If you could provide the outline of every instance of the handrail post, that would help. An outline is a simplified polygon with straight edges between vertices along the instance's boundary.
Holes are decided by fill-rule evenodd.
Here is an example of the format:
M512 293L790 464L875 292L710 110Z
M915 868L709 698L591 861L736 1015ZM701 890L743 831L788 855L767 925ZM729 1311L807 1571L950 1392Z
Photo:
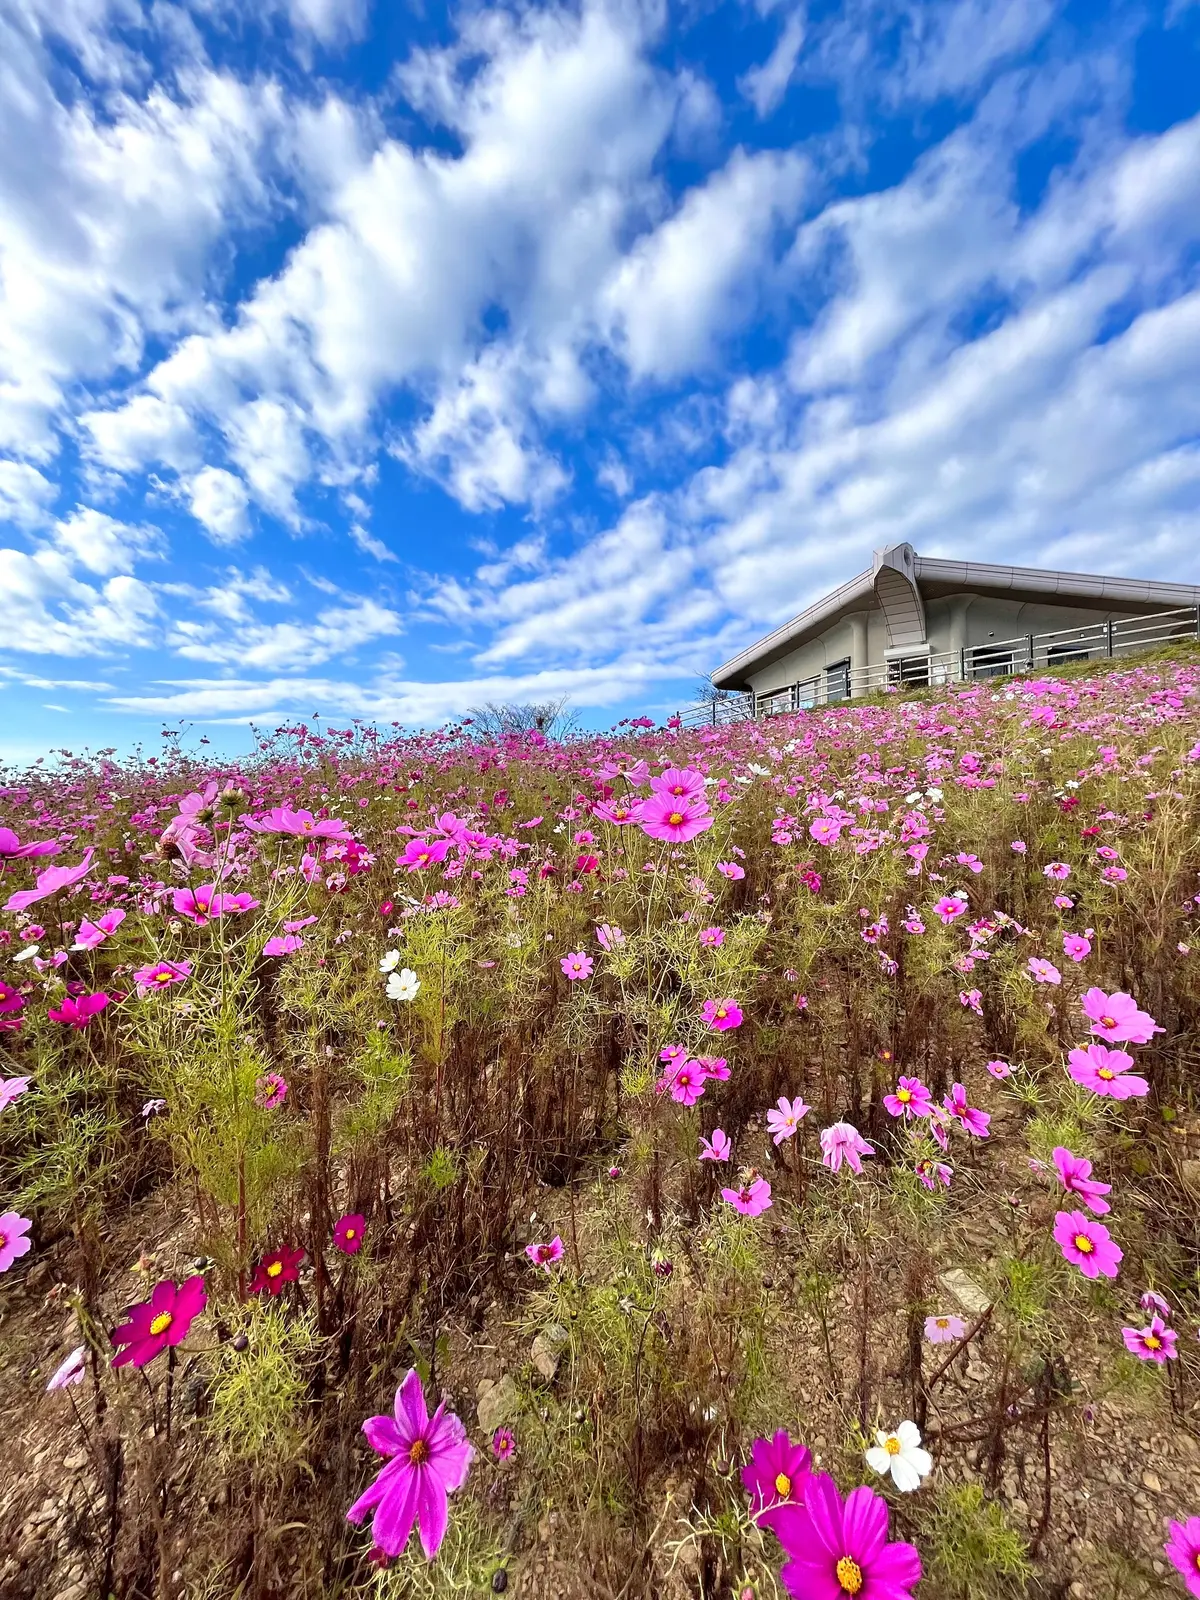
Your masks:
M1034 634L1030 632L1027 636L1028 666L1027 670L1032 672L1034 668Z
M1107 654L1109 658L1113 658L1114 650L1113 623L1110 618L1106 623L1106 632Z

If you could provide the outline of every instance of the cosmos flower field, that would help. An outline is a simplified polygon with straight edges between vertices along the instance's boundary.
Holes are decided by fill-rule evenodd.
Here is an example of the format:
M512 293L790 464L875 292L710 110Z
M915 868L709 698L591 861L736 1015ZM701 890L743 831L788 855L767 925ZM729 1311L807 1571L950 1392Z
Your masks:
M0 787L0 1322L8 1482L0 1492L0 1592L17 1597L584 1595L882 1600L1200 1594L1200 661L1182 654L1102 672L1010 680L696 731L636 718L601 737L481 741L469 722L420 737L368 729L278 731L237 767L172 754L131 764L104 755L4 774Z

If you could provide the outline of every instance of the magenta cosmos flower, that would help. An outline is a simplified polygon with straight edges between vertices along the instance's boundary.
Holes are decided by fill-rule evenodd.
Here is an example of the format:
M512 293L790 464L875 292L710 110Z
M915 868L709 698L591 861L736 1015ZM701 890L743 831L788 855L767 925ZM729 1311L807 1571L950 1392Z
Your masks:
M32 1247L28 1234L32 1225L30 1219L24 1218L13 1210L0 1215L0 1274L10 1269L16 1259L28 1253Z
M1200 1596L1200 1516L1195 1516L1182 1523L1173 1520L1168 1526L1169 1537L1163 1548L1166 1555L1182 1576L1189 1593L1194 1596Z
M948 925L968 909L968 903L964 898L957 896L944 896L934 904L933 911L937 915L944 925Z
M711 999L704 1002L701 1015L706 1025L718 1032L739 1027L743 1020L743 1011L732 999Z
M363 1431L374 1452L388 1459L371 1486L348 1510L347 1519L358 1526L373 1511L372 1533L376 1547L389 1557L399 1556L407 1543L415 1520L418 1526L421 1544L428 1560L437 1555L448 1525L448 1496L464 1484L475 1452L459 1419L439 1405L431 1419L417 1372L410 1368L395 1395L394 1417L374 1416L363 1422Z
M810 823L808 831L810 837L816 842L823 845L833 845L838 841L843 825L839 818L825 816L819 816Z
M257 1079L255 1099L257 1105L265 1109L275 1109L282 1105L286 1099L289 1087L285 1079L277 1073L269 1073Z
M126 918L127 913L121 909L114 909L104 914L94 923L85 918L81 920L75 941L71 947L73 951L85 951L99 947L120 925Z
M742 1215L752 1217L757 1216L772 1206L771 1189L770 1184L758 1174L751 1174L738 1190L727 1187L721 1190L722 1198Z
M785 1588L799 1600L846 1600L847 1595L864 1600L911 1600L912 1587L922 1576L921 1560L915 1547L905 1542L888 1543L888 1502L866 1485L853 1489L843 1502L831 1476L813 1473L806 1483L804 1507L785 1507L773 1520L774 1530L789 1558L780 1572Z
M1049 960L1032 956L1027 963L1028 970L1033 978L1039 983L1051 985L1061 985L1061 972Z
M588 978L592 975L594 963L592 957L585 952L573 952L562 958L560 962L561 970L570 982Z
M361 1248L365 1226L365 1216L355 1213L342 1216L334 1226L333 1240L335 1246L342 1254L353 1255Z
M556 1234L548 1243L532 1243L526 1246L525 1253L532 1263L548 1272L553 1264L561 1260L564 1254L563 1240Z
M713 926L700 930L698 937L700 945L705 948L717 948L723 944L725 936L723 929L718 926Z
M1175 1346L1178 1337L1176 1332L1167 1328L1161 1318L1155 1314L1147 1328L1135 1329L1127 1327L1122 1329L1125 1348L1140 1359L1163 1364L1170 1359L1176 1359L1178 1353Z
M22 845L17 834L9 827L0 827L0 860L11 860L55 854L60 847L59 843L50 840L31 842Z
M799 1130L800 1122L808 1113L811 1108L799 1097L790 1102L784 1097L780 1097L775 1108L768 1110L767 1115L768 1130L777 1146L794 1137Z
M990 1114L969 1106L964 1085L956 1082L952 1086L951 1094L943 1099L942 1103L946 1111L956 1118L968 1133L979 1138L989 1137Z
M1102 1215L1110 1211L1111 1207L1103 1197L1111 1191L1111 1186L1091 1178L1091 1161L1076 1156L1066 1147L1058 1146L1053 1149L1052 1156L1059 1180L1068 1191L1078 1195L1085 1205L1096 1215Z
M821 1131L820 1138L823 1164L833 1172L839 1171L844 1160L854 1173L861 1174L862 1170L861 1157L875 1155L874 1148L861 1135L855 1127L847 1122L841 1121Z
M291 1249L284 1247L263 1257L255 1269L250 1286L251 1292L258 1293L267 1292L276 1297L280 1295L287 1283L299 1279L299 1266L305 1255L303 1248Z
M1068 1072L1073 1081L1097 1094L1120 1100L1144 1096L1150 1091L1148 1081L1130 1070L1134 1065L1133 1059L1126 1051L1110 1050L1107 1046L1093 1043L1084 1048L1070 1050L1068 1057Z
M48 1017L52 1020L68 1025L78 1030L88 1026L92 1018L108 1006L111 997L105 992L101 991L88 995L82 995L77 998L65 996L58 1009L48 1009Z
M15 989L4 981L0 979L0 1014L19 1012L25 1007L24 997Z
M919 1078L900 1076L895 1092L884 1097L883 1103L890 1116L908 1119L929 1117L932 1109L931 1092Z
M192 969L190 962L183 961L175 963L163 961L136 970L133 974L134 979L140 990L147 992L167 988L190 977Z
M656 1087L659 1093L669 1089L672 1100L685 1106L692 1106L704 1093L708 1075L701 1063L695 1060L687 1059L664 1072Z
M505 1463L512 1459L516 1452L516 1445L514 1436L510 1428L500 1427L494 1431L492 1438L492 1452L497 1461Z
M194 1320L205 1308L207 1299L202 1276L197 1273L178 1287L172 1280L163 1280L156 1285L149 1300L128 1308L128 1321L114 1330L110 1339L119 1352L111 1361L114 1368L129 1365L142 1368L169 1346L176 1346L186 1337Z
M1105 1226L1091 1219L1083 1211L1063 1212L1056 1213L1053 1233L1065 1259L1078 1267L1086 1277L1094 1279L1100 1275L1115 1279L1123 1253L1113 1240Z
M205 884L194 888L182 888L173 892L172 905L175 913L199 927L205 926L211 921L221 917L225 909L225 898L216 892L214 884Z
M1098 988L1088 988L1080 1002L1084 1014L1092 1023L1091 1032L1100 1038L1112 1042L1148 1043L1154 1034L1166 1031L1146 1013L1140 1010L1135 1001L1127 994L1118 991L1110 995Z
M710 827L714 820L703 798L674 799L670 796L656 793L642 803L637 819L644 833L651 838L678 843L688 842Z
M676 800L702 796L705 788L705 780L702 773L694 769L686 768L680 769L668 768L659 776L650 778L650 788L656 794L663 795Z
M1165 1318L1172 1316L1172 1308L1165 1298L1152 1290L1146 1290L1140 1297L1139 1304L1142 1310L1155 1312Z
M300 935L296 934L275 935L264 943L262 954L267 957L285 956L295 953L303 947L304 941Z
M730 1159L732 1148L730 1137L719 1127L714 1129L710 1138L700 1137L701 1152L698 1159L704 1161L724 1162Z
M773 1516L786 1504L803 1505L804 1490L811 1471L810 1454L804 1446L793 1442L785 1430L778 1430L771 1439L759 1438L753 1442L750 1461L740 1469L742 1482L751 1502L750 1514L759 1525L773 1526Z
M3 909L9 911L21 911L51 895L82 880L91 870L94 847L89 847L77 867L54 867L45 869L37 875L36 888L16 892L6 901Z
M931 1315L925 1319L924 1330L926 1339L932 1344L952 1343L961 1338L967 1329L962 1319L954 1315Z
M1076 963L1082 962L1091 952L1092 947L1090 939L1086 936L1066 932L1063 936L1063 946L1065 956Z
M422 870L443 861L453 842L449 839L440 839L430 842L420 839L412 839L396 861L397 868L404 868L410 872Z

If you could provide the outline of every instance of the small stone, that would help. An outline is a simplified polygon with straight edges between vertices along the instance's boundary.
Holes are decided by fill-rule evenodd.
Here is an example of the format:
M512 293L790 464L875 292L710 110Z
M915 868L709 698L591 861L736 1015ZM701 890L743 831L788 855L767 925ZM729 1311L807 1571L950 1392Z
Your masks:
M555 1376L564 1350L569 1340L568 1330L559 1323L551 1323L539 1332L534 1341L531 1350L531 1358L534 1366L541 1376L549 1383Z
M938 1280L941 1286L956 1299L967 1312L977 1317L987 1310L992 1303L991 1298L981 1286L961 1267L955 1267L940 1274Z
M508 1574L505 1568L499 1568L492 1574L491 1585L493 1592L500 1594L504 1593L507 1589L508 1585Z
M1200 1159L1185 1159L1180 1164L1180 1174L1183 1184L1194 1194L1200 1196Z
M1160 1481L1156 1474L1149 1470L1145 1470L1141 1476L1141 1483L1144 1488L1155 1494L1162 1493L1162 1486Z
M498 1428L512 1421L518 1413L520 1405L520 1393L511 1375L505 1374L496 1382L481 1381L478 1390L477 1412L480 1428L485 1434L490 1435Z

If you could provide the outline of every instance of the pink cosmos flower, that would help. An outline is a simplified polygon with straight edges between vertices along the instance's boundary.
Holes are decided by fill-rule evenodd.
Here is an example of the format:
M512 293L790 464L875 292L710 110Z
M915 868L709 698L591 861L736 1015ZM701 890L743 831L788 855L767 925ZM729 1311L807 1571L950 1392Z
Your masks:
M20 844L18 836L11 828L0 826L0 866L6 861L52 855L60 849L59 842L48 840Z
M31 1080L30 1076L0 1079L0 1112L27 1091Z
M960 1004L972 1010L978 1015L983 1016L981 1003L982 995L978 988L959 992Z
M808 831L811 838L817 843L830 846L838 841L843 825L842 821L838 818L825 816L818 816L810 823Z
M714 820L704 800L698 797L677 799L656 792L643 802L639 812L638 821L644 833L651 838L678 843L688 842L710 827Z
M911 1600L912 1587L921 1579L922 1567L917 1548L906 1542L887 1543L888 1503L868 1486L857 1487L843 1500L831 1477L819 1473L810 1475L805 1487L804 1508L787 1506L773 1518L772 1526L789 1558L780 1574L785 1589L798 1600L846 1600L846 1596L858 1596L862 1600Z
M1027 844L1022 840L1018 839L1011 842L1011 849L1016 853L1021 854L1025 854L1027 850Z
M340 1252L346 1255L356 1254L361 1248L365 1226L365 1218L361 1213L344 1214L335 1224L333 1236L333 1243Z
M371 1486L348 1510L346 1519L359 1526L371 1510L374 1545L387 1557L397 1557L404 1549L416 1520L422 1547L428 1560L437 1555L448 1526L448 1497L464 1484L475 1453L460 1419L440 1406L430 1418L418 1373L411 1368L396 1392L393 1417L372 1416L363 1423L363 1431L375 1453L388 1459Z
M773 1108L767 1111L767 1126L776 1146L794 1137L799 1130L800 1122L808 1113L811 1108L799 1097L790 1102L783 1096L777 1101L778 1109Z
M1107 882L1123 882L1127 880L1128 875L1127 870L1119 866L1111 865L1103 869L1101 875Z
M32 1224L31 1219L23 1218L13 1210L0 1215L0 1274L10 1269L16 1259L28 1253L32 1246L28 1235Z
M492 1438L492 1451L496 1460L502 1463L506 1463L513 1458L516 1452L515 1438L510 1428L500 1427L494 1431Z
M351 837L349 830L343 822L335 819L317 819L308 810L295 810L285 807L278 807L257 818L247 815L241 816L240 820L244 826L254 832L269 833L280 833L303 837L314 837L324 839L347 839Z
M738 1189L722 1188L721 1193L723 1199L737 1210L741 1215L752 1217L757 1216L772 1206L771 1189L770 1184L758 1174L751 1174L747 1181Z
M737 862L718 862L716 870L732 882L745 878L745 870Z
M700 930L698 937L700 945L705 948L717 948L723 944L725 937L724 930L717 926L713 926Z
M1003 1079L1011 1075L1013 1069L1010 1065L1002 1060L997 1059L986 1063L986 1069L994 1078Z
M694 1060L686 1059L663 1075L662 1089L669 1089L671 1098L678 1103L688 1106L694 1105L704 1093L707 1076L703 1068Z
M968 902L963 898L956 896L944 896L934 904L932 909L944 925L948 925L968 909Z
M1068 864L1061 862L1053 862L1043 867L1043 875L1050 879L1064 882L1070 875L1071 869Z
M1148 1095L1149 1085L1146 1079L1130 1071L1134 1065L1133 1057L1123 1051L1110 1049L1104 1045L1093 1043L1084 1048L1074 1048L1068 1054L1068 1072L1073 1081L1097 1094L1120 1100Z
M931 1315L925 1319L924 1330L926 1339L932 1344L952 1343L963 1337L967 1327L962 1319L953 1315Z
M778 1430L771 1439L759 1438L752 1443L750 1461L741 1468L741 1481L750 1498L750 1516L761 1526L773 1527L774 1514L785 1505L801 1505L811 1469L811 1460L808 1450L801 1444L793 1442L785 1430Z
M549 1243L533 1243L525 1247L525 1253L533 1264L541 1267L548 1273L551 1266L561 1260L564 1254L564 1246L560 1236L555 1235Z
M652 792L674 799L683 799L695 796L702 796L705 788L705 780L703 774L695 769L685 768L668 768L659 776L650 778L649 782Z
M54 1372L46 1384L46 1392L55 1392L82 1382L86 1367L87 1345L81 1345L72 1351Z
M13 1013L21 1011L25 1005L25 999L19 992L0 978L0 1015Z
M174 963L165 961L137 969L133 974L134 979L140 990L144 992L165 988L183 981L191 975L192 968L190 963L185 961Z
M717 1032L737 1028L743 1022L743 1011L732 999L709 999L704 1002L701 1015L706 1025Z
M1027 967L1032 977L1039 983L1053 985L1061 985L1061 973L1050 961L1043 958L1033 957L1028 960Z
M1128 994L1117 992L1109 995L1094 987L1088 989L1082 998L1081 1003L1084 1015L1092 1021L1091 1033L1103 1039L1112 1042L1148 1043L1154 1034L1165 1031L1149 1015L1138 1008L1136 1003Z
M1079 1269L1087 1277L1093 1279L1102 1274L1109 1278L1116 1278L1123 1253L1113 1240L1105 1226L1092 1220L1082 1211L1062 1212L1056 1214L1053 1232L1064 1258Z
M305 1254L304 1249L285 1246L264 1256L258 1263L252 1276L250 1287L252 1293L267 1293L276 1298L282 1293L287 1283L297 1281L299 1277L299 1268Z
M88 1026L93 1017L97 1015L109 1005L111 997L108 993L102 991L91 994L85 994L76 998L69 996L64 997L59 1008L48 1010L48 1017L52 1020L80 1029Z
M277 1073L269 1073L257 1079L255 1101L263 1109L276 1109L284 1103L288 1093L288 1085L285 1079Z
M597 940L603 950L610 951L623 947L626 943L626 936L623 930L618 926L605 923L597 926L596 931Z
M1059 894L1054 897L1053 902L1056 908L1062 910L1071 909L1074 905L1074 901L1070 896Z
M1155 1314L1148 1327L1143 1329L1123 1328L1122 1332L1125 1348L1140 1359L1153 1361L1161 1365L1168 1360L1177 1358L1178 1353L1175 1347L1178 1337L1176 1332L1167 1328L1160 1317Z
M573 952L562 958L560 962L560 968L569 981L573 982L588 978L592 975L594 963L592 957L585 952Z
M834 1172L839 1171L844 1160L857 1175L862 1173L861 1157L875 1155L875 1149L861 1135L855 1127L847 1122L840 1121L821 1131L822 1164Z
M35 888L16 892L6 901L3 909L9 911L21 911L53 894L82 880L91 869L94 847L89 847L77 867L50 867L38 873Z
M217 893L213 884L203 884L194 889L184 888L174 891L171 899L175 913L201 928L221 916L224 910L224 897Z
M163 1280L156 1285L149 1299L130 1308L127 1313L129 1320L113 1331L111 1339L118 1352L111 1363L114 1368L129 1364L141 1369L169 1346L178 1346L187 1335L194 1320L205 1309L207 1298L202 1275L196 1274L178 1286L171 1280Z
M396 860L396 866L411 872L424 869L443 861L451 847L452 841L446 837L429 842L422 839L414 839L410 841L405 850Z
M106 940L120 925L125 919L127 913L122 909L117 908L106 913L94 923L85 918L81 920L74 944L71 947L73 951L84 951L96 948Z
M1092 945L1090 939L1082 934L1064 933L1063 938L1063 946L1066 957L1078 963L1083 961L1091 953Z
M1139 1304L1142 1310L1156 1312L1166 1319L1172 1315L1172 1309L1169 1303L1163 1297L1152 1290L1146 1290L1140 1297Z
M989 1134L990 1114L968 1106L965 1087L960 1083L955 1082L952 1086L951 1094L943 1099L942 1105L949 1114L956 1118L967 1132L978 1138L987 1138Z
M1090 1178L1092 1168L1090 1160L1076 1157L1067 1147L1057 1146L1053 1149L1052 1156L1057 1175L1066 1190L1078 1195L1085 1205L1096 1215L1102 1215L1110 1211L1111 1207L1102 1197L1111 1191L1111 1186Z
M1181 1574L1191 1596L1200 1596L1200 1516L1192 1516L1184 1523L1172 1520L1168 1526L1169 1537L1163 1548L1164 1553Z
M704 1078L719 1081L726 1081L730 1076L730 1071L725 1058L703 1055L695 1058L694 1065L701 1070Z
M625 798L608 802L598 802L593 808L594 814L603 820L618 826L624 826L638 821L642 804L642 800ZM532 824L523 824L520 826L529 826Z
M952 1169L949 1165L924 1157L916 1163L915 1171L922 1185L931 1192L935 1191L939 1183L948 1189L952 1180Z
M264 943L262 954L267 957L285 956L295 953L303 947L304 941L299 934L286 934L282 936L274 936Z
M928 1117L932 1109L931 1092L919 1078L900 1076L895 1092L884 1097L883 1104L888 1113L894 1117L907 1119Z
M730 1159L732 1150L731 1142L728 1135L721 1128L715 1128L710 1139L701 1137L700 1142L701 1146L700 1161L724 1162Z

